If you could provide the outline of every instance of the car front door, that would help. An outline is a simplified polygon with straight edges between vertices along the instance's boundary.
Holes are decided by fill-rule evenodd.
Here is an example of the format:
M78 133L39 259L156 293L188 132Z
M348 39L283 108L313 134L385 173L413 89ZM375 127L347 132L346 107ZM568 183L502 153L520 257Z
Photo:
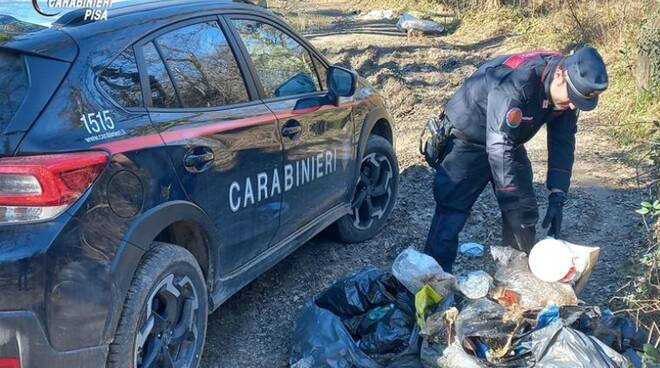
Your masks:
M276 22L265 18L237 15L229 17L236 37L242 41L241 49L248 58L259 91L266 105L277 117L284 147L283 198L280 228L275 241L281 241L292 235L333 208L348 201L348 184L352 177L354 156L353 140L354 132L351 106L339 105L328 96L326 84L326 64L299 39Z
M236 56L218 18L212 17L187 22L161 32L140 46L146 78L143 83L149 92L148 103L151 119L167 146L170 157L189 199L201 207L215 224L220 245L218 264L222 275L227 275L254 259L267 248L278 229L282 193L271 179L282 174L282 150L280 134L275 116L257 96L250 77L242 67L241 59Z

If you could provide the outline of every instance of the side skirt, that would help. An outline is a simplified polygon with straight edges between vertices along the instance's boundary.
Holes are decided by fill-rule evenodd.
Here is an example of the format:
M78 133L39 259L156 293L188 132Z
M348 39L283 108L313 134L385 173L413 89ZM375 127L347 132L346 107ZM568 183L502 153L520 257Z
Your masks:
M348 203L337 206L303 227L266 251L242 267L223 278L217 281L213 295L211 295L211 304L210 312L214 311L224 302L246 285L277 264L297 249L323 230L331 225L345 215L350 213L351 209Z

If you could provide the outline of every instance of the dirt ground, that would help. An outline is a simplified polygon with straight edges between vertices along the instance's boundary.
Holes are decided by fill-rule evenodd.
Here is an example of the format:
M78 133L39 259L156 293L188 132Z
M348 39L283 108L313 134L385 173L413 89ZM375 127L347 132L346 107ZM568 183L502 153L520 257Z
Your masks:
M394 21L364 21L352 11L351 4L340 0L316 1L286 1L286 8L278 9L285 17L306 24L305 35L333 62L348 64L369 80L385 97L396 120L396 141L401 173L401 183L398 203L386 228L375 239L359 244L342 244L324 232L233 297L210 316L207 342L202 366L210 368L259 367L287 367L296 311L311 297L330 285L341 276L370 264L388 268L398 253L408 247L423 248L434 208L431 187L433 173L417 153L417 135L430 113L436 113L461 83L481 62L503 51L504 36L467 44L453 34L433 38L408 36L397 32ZM634 169L624 163L624 150L607 137L607 123L585 114L580 121L571 193L564 214L563 232L566 239L575 243L601 247L601 259L582 298L588 304L604 305L625 282L630 256L639 252L640 224L634 213L641 199L635 190ZM475 206L471 218L461 236L461 242L475 241L490 246L500 243L500 216L492 191L487 189ZM544 184L547 158L545 129L526 145L534 170L540 214L544 216L547 194ZM454 271L493 270L492 261L488 254L476 260L459 259ZM538 237L545 235L539 228Z

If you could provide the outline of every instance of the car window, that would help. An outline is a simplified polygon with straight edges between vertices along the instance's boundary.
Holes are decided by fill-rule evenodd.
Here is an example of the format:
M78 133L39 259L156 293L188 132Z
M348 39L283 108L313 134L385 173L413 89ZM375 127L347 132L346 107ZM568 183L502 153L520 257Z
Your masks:
M249 101L246 87L236 60L224 34L216 22L206 22L192 25L170 32L156 39L155 43L170 72L183 107L189 107L193 108L222 106Z
M143 53L148 76L153 106L160 108L176 108L181 107L174 88L172 81L164 64L154 44L150 42L143 47Z
M100 73L98 79L101 86L115 102L126 108L143 107L142 92L136 59L132 48L129 48L120 55L107 67Z
M289 96L318 91L322 90L315 72L310 53L292 37L270 25L252 20L233 20L234 25L244 44L253 62L267 98Z
M23 59L20 55L2 51L0 51L0 131L6 127L20 107L24 100L28 92L29 84L28 77Z

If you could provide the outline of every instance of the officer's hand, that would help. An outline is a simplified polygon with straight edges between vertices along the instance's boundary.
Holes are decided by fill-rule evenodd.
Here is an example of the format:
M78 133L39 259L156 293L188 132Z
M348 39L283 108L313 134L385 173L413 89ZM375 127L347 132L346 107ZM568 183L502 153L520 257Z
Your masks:
M551 227L548 232L548 236L552 236L557 239L559 239L561 235L561 226L563 218L563 207L566 201L566 194L563 192L552 192L549 197L549 203L545 218L544 219L542 225L543 228Z

